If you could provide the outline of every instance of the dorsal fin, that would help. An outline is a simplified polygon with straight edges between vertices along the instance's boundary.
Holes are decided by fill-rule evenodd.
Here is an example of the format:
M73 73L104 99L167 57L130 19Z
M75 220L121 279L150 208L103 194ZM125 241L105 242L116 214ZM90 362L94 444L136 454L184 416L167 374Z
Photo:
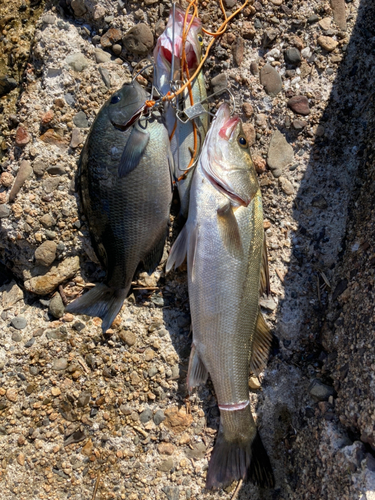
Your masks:
M267 363L269 353L272 341L272 335L260 311L259 310L258 314L255 332L253 341L252 352L250 360L250 370L257 376L265 367Z
M260 295L263 295L265 293L270 296L270 282L269 271L267 251L267 250L266 236L264 232L264 237L262 255L262 262L260 278Z

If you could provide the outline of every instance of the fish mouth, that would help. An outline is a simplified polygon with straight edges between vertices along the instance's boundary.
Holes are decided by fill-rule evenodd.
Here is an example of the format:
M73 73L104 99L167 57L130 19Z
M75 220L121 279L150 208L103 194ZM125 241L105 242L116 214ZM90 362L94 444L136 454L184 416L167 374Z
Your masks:
M204 169L203 171L210 182L216 189L222 193L232 201L239 206L247 207L252 199L246 200L245 200L240 197L232 191L230 191L226 185L222 183L220 183L218 179L212 176Z
M223 139L227 140L228 141L231 137L240 119L237 115L233 115L235 116L229 118L220 129L219 132L219 136Z
M172 54L172 43L168 40L168 44L161 43L160 50L161 55L169 65L171 65L173 55L178 62L177 66L180 66L180 62L182 55L182 41L180 38L177 40L175 40L174 49ZM195 71L198 66L198 58L194 48L191 43L187 41L185 47L186 60L189 71Z

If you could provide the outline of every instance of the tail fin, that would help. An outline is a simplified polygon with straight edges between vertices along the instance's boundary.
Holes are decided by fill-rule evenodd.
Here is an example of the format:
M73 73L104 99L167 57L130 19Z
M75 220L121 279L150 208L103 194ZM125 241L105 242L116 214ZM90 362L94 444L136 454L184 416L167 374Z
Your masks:
M98 284L91 290L68 305L66 311L70 313L83 314L95 317L100 317L102 320L102 329L103 333L109 329L116 316L120 310L127 295L128 289L117 289L109 287L104 284Z
M225 439L224 433L220 429L214 449L211 458L207 474L206 485L206 489L216 489L225 487L234 481L242 479L246 480L249 479L256 484L262 487L274 487L274 478L271 463L257 431L255 437L243 442L239 439L235 441L229 441Z

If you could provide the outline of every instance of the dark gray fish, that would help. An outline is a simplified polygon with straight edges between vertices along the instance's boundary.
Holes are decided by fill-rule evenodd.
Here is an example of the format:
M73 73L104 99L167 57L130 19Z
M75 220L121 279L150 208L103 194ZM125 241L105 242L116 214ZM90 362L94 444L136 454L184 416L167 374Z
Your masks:
M159 114L155 113L132 124L132 117L138 116L145 102L150 97L137 81L125 85L108 100L98 114L91 128L80 158L80 180L83 209L88 221L91 237L95 251L102 265L106 270L106 277L104 282L67 306L68 312L101 317L103 332L108 329L119 311L129 291L134 273L141 262L150 274L159 263L163 252L172 197L172 181L173 163L168 134Z

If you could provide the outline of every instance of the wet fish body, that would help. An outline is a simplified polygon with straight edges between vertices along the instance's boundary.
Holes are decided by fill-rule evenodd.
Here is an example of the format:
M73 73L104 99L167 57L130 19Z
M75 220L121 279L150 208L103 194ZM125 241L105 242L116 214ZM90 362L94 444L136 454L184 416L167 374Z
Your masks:
M189 297L193 332L193 343L188 374L188 390L205 381L209 373L213 382L220 411L220 428L209 466L207 477L207 488L223 487L234 480L245 479L249 473L252 480L262 485L273 486L273 472L250 411L248 381L249 373L249 361L253 371L259 372L265 365L271 340L270 334L259 310L259 288L266 288L265 258L262 201L256 175L239 119L230 115L228 105L222 105L217 113L206 139L192 183L188 219L173 247L167 265L167 269L181 264L187 253Z
M108 100L98 114L92 126L81 155L79 170L83 210L86 216L94 249L106 273L105 281L69 305L66 311L102 317L102 331L107 330L120 309L129 291L132 279L138 265L142 262L147 271L152 272L161 259L166 234L172 195L172 181L173 160L170 150L168 133L158 113L129 125L129 119L138 114L148 96L147 92L136 82L125 85Z
M194 119L197 133L196 144L194 146L194 130L192 121L183 123L177 118L175 108L169 103L165 103L165 110L166 122L171 141L171 149L174 160L174 176L176 181L182 176L190 164L195 149L197 158L207 132L209 121L209 116L206 112ZM164 96L171 90L171 66L172 58L174 54L174 80L179 81L181 77L182 35L185 12L176 6L174 26L174 44L172 44L173 34L173 17L171 11L165 31L158 39L154 52L154 58L156 67L154 84ZM200 20L195 18L188 34L187 41L185 46L187 62L190 76L192 76L201 60L201 51L203 40ZM192 105L202 101L207 97L203 74L201 70L191 85L191 95L187 88L178 98L177 108L182 111ZM177 182L181 205L181 214L187 219L190 187L194 169L192 167L184 178ZM204 102L203 109L208 110L208 106Z

